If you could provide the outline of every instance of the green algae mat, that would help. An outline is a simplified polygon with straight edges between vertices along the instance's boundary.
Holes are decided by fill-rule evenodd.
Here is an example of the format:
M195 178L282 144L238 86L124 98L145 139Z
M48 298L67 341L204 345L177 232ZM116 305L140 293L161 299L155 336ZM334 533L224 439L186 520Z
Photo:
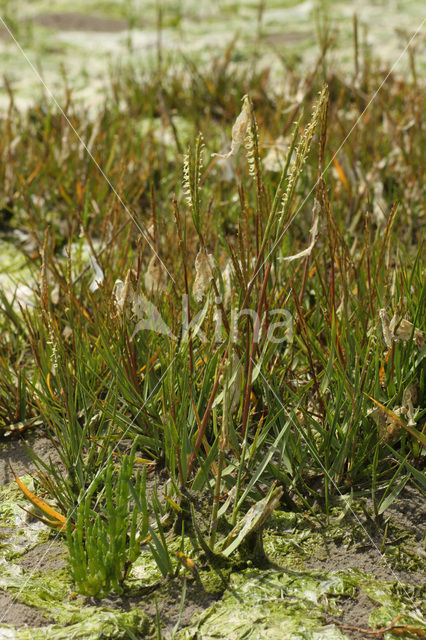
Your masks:
M425 563L419 532L404 514L403 500L394 507L393 517L414 530L392 524L383 563L373 535L362 539L360 523L342 524L337 510L328 527L322 528L308 517L288 512L275 512L264 534L264 543L268 558L263 567L241 566L216 574L200 566L199 575L175 578L175 584L160 584L161 576L150 555L144 552L136 563L128 580L128 595L114 601L83 598L75 593L67 568L66 548L62 539L24 510L29 506L14 482L0 488L0 592L3 621L0 627L0 637L14 639L55 639L144 638L155 637L155 611L162 611L162 637L179 639L276 640L287 638L305 640L358 638L350 627L368 630L387 628L394 621L394 631L402 638L422 637L426 630L426 622L422 615L426 602ZM198 611L182 624L180 613L183 588L187 588L189 611ZM421 497L412 492L406 494L406 501L417 502L421 512ZM31 489L31 476L23 476L22 481ZM205 591L205 600L195 597ZM402 571L400 567L411 567L411 571ZM394 637L389 629L384 637Z

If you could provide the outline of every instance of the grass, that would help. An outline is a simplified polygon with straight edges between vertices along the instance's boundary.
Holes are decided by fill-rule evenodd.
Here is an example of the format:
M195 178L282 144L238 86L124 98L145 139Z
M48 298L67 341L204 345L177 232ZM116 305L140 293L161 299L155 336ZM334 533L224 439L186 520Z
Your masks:
M61 463L38 459L38 494L66 517L71 573L81 593L97 594L126 590L128 570L141 549L149 548L164 578L198 570L191 557L216 567L227 565L238 549L241 562L263 559L262 527L275 508L329 515L340 495L372 497L377 523L409 481L424 491L424 354L425 285L423 255L421 88L416 79L391 74L370 106L368 100L384 77L372 60L357 60L357 83L323 70L304 78L287 69L289 93L277 94L264 71L230 66L231 50L219 70L216 64L203 73L186 59L177 71L163 62L161 72L132 68L113 76L102 108L93 120L70 97L63 107L69 122L49 103L39 103L24 114L12 108L0 121L3 234L13 239L17 228L25 233L25 253L34 281L34 306L24 308L2 292L0 323L0 428L3 435L31 429L48 434ZM81 147L68 124L78 131L94 159ZM113 184L113 190L98 169L97 163ZM294 99L302 86L303 101Z

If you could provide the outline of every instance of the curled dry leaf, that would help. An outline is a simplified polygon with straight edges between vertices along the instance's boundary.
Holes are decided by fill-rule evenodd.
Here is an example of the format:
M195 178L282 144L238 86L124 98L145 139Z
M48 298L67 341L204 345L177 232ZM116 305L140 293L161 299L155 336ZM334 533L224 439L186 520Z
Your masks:
M129 314L129 307L133 302L135 298L138 284L135 270L129 268L124 282L119 279L116 280L112 292L116 308L121 313Z
M390 350L392 347L392 336L390 330L389 323L389 317L385 309L380 309L379 314L380 320L381 320L383 336L386 345Z
M416 328L412 323L405 319L399 320L398 316L395 314L389 322L389 317L385 309L380 309L379 314L382 326L383 335L386 345L389 349L392 348L393 343L401 341L406 342L413 336L414 341L418 349L422 350L425 344L425 340L423 332Z
M215 266L214 257L206 252L202 247L198 253L195 260L196 277L193 286L193 295L196 301L200 303L203 298L206 290L210 282L213 278L213 270Z
M395 332L396 338L405 342L409 340L412 334L415 343L420 351L424 346L425 339L423 333L419 329L415 328L413 334L413 324L403 318L397 327Z
M386 441L393 439L400 435L402 429L406 430L416 439L424 445L426 445L426 435L415 428L413 400L413 394L417 392L415 388L412 384L403 394L403 405L393 410L389 409L381 403L366 393L363 394L373 401L378 409L374 409L368 413L375 421L379 428L379 432L382 438ZM407 424L400 416L407 416L409 420Z
M90 291L93 292L97 290L104 280L104 275L102 270L99 264L94 256L91 253L89 256L90 266L93 273L93 277L89 287Z
M145 287L147 292L158 293L164 290L166 283L166 272L164 267L157 255L153 255L150 261L146 272L144 278Z
M211 154L220 158L229 158L236 155L240 147L244 142L251 119L249 98L246 94L243 98L243 104L242 109L235 122L232 129L232 134L231 149L228 154Z
M315 198L314 202L313 213L313 218L312 225L310 231L310 243L308 247L304 250L296 254L286 257L280 258L284 261L290 262L303 257L309 256L312 250L315 245L318 233L319 216L321 209L319 202Z
M222 544L223 549L222 553L227 557L251 534L262 529L262 528L273 512L279 505L284 490L281 486L271 490L267 496L251 507L247 513L237 525L232 530Z
M134 296L132 303L132 311L134 315L138 320L133 333L133 336L140 331L154 331L155 333L167 335L171 338L175 339L170 329L164 321L155 305L148 300L142 293Z

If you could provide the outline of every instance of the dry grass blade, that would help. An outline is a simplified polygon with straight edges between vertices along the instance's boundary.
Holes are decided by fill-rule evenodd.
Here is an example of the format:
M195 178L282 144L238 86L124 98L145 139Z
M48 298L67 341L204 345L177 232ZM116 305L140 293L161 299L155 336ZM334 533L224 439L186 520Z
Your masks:
M404 429L408 431L412 436L418 440L424 445L426 445L426 437L423 433L418 431L411 426L407 424L395 413L366 393L363 393L371 400L394 422L395 422Z
M16 475L9 460L9 466L17 484L22 492L30 502L48 516L52 517L52 521L41 517L34 513L34 516L49 526L59 530L65 530L66 526L66 518L51 507L40 498L30 491L20 479Z

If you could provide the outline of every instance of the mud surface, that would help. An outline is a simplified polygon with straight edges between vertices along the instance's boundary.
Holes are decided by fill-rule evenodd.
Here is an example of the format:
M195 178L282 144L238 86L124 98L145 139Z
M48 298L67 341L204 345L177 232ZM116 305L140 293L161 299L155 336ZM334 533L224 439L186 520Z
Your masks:
M314 559L308 560L305 564L306 569L311 570L325 572L355 568L369 574L375 575L378 579L393 582L409 583L420 586L426 586L426 576L420 572L415 572L401 571L392 567L391 562L386 560L386 557L382 555L380 548L366 542L363 546L362 550L349 550L330 542L327 545L328 556L323 559Z
M376 524L372 517L372 502L367 500L368 515L349 513L346 518L346 523L355 527L360 535L359 539L348 547L343 542L340 544L333 540L324 539L323 557L312 559L306 562L307 568L323 571L331 571L336 569L336 565L342 569L353 567L374 575L379 579L390 581L408 582L420 586L426 586L426 574L413 570L413 566L406 560L389 557L388 548L397 546L405 541L405 550L425 560L426 556L423 539L426 529L426 500L424 494L414 486L406 486L399 496ZM385 536L386 525L388 530Z
M67 549L62 540L60 540L38 544L38 546L28 551L18 559L18 564L25 569L32 572L34 570L44 572L61 569L67 566Z
M189 624L194 615L206 609L218 599L219 595L210 594L206 592L201 584L192 578L188 578L186 585L186 589L183 608L182 605L182 583L170 582L164 589L143 598L143 610L155 623L157 607L165 635L172 634L174 628L181 628ZM95 599L87 600L90 604L128 611L137 606L141 606L141 596L137 597L110 597L99 600Z
M384 515L390 518L395 524L403 528L413 531L417 539L420 541L426 530L426 503L425 496L414 487L406 486L396 502L388 508Z
M384 525L375 529L372 524L361 517L353 518L363 531L363 539L349 549L333 541L325 542L324 547L325 552L322 558L311 558L305 562L305 568L309 570L325 572L354 568L374 576L378 579L396 584L409 601L414 593L422 595L426 607L426 573L422 570L416 571L404 570L404 565L408 563L403 556L396 564L393 557L389 558L386 552L387 547L402 544L406 535L413 534L406 549L419 558L425 558L423 537L426 529L426 502L424 494L415 487L407 486L394 503L384 514L390 533L383 546ZM347 627L369 628L369 618L372 611L377 608L377 604L364 593L360 591L355 598L343 598L337 602L342 610L341 616L330 616L326 621ZM359 630L341 629L351 640L364 640L367 636Z
M340 627L351 640L365 640L366 636L363 632L355 630L343 629L343 627L356 627L365 629L369 629L369 617L372 611L376 608L376 604L365 593L360 593L357 598L343 598L337 602L343 611L341 616L331 616L326 622L331 622Z
M17 601L10 595L0 590L0 609L2 616L2 623L19 628L26 626L35 627L41 627L54 621L45 615L37 608L28 606Z
M75 98L95 110L110 82L112 63L146 64L150 58L149 53L157 44L158 3L150 2L116 0L112 2L86 3L76 0L66 3L47 3L42 0L0 0L1 12L13 36L0 23L0 58L14 93L14 105L22 110L29 107L41 90L40 81L26 59L42 62L44 80L54 93L61 87L64 67ZM191 57L200 70L209 56L217 56L219 49L224 51L238 33L237 51L240 59L251 59L255 50L259 65L270 69L275 83L281 86L283 70L281 59L298 60L302 67L311 69L318 60L318 35L314 26L317 3L310 0L269 0L263 3L225 0L219 3L165 0L162 4L163 50L172 54L182 52ZM387 3L384 22L382 3L361 0L355 4L360 30L372 51L388 63L394 64L410 36L420 27L423 8L419 0L407 0L403 3ZM352 74L353 68L352 43L354 4L346 0L322 1L325 19L331 30L338 29L338 35L333 40L332 60ZM10 97L5 85L0 82L0 112L7 113ZM425 55L417 55L418 75L425 66ZM408 72L408 56L404 56L397 71ZM253 37L258 30L261 37L259 41ZM23 56L14 38L25 52Z
M49 458L53 460L55 464L59 463L59 457L54 447L48 438L38 436L34 433L29 432L26 437L17 438L13 437L0 440L0 486L13 481L13 476L9 464L9 460L16 475L21 476L27 474L35 474L36 468L27 451L27 446L31 447L35 454L43 460L48 462Z
M41 13L33 18L31 22L47 27L64 31L77 31L107 33L113 33L123 31L129 27L126 21L122 20L78 13L74 12L65 12L63 13Z
M307 543L299 554L294 565L298 576L317 576L319 580L325 580L335 572L358 571L391 585L414 609L425 596L426 584L423 539L426 522L426 504L424 496L416 487L407 485L394 504L376 522L372 516L371 502L366 501L366 510L348 511L341 522L342 538L326 526L319 536L314 526L303 524ZM154 626L157 614L160 618L165 639L172 636L174 629L185 627L225 595L218 591L209 592L198 578L188 575L184 585L182 578L162 583L159 587L142 589L131 597L119 596L100 599L90 598L83 599L84 606L113 611L130 613L141 607ZM350 640L360 640L366 637L364 630L371 629L370 615L377 609L378 603L360 588L351 594L333 598L339 613L325 611L322 623L338 629ZM17 475L34 474L36 469L27 452L25 443L29 444L38 456L46 461L51 457L58 462L56 451L48 438L29 432L26 438L2 441L0 455L0 485L12 482L13 478L8 465L9 458ZM67 565L67 549L62 535L51 534L50 539L27 549L12 561L28 575L47 576L56 571L63 571ZM13 591L0 590L0 610L3 614L2 623L20 629L26 626L40 628L52 621L48 613L14 599ZM292 572L292 559L288 565L283 554L281 560L274 558L269 568ZM14 530L3 525L0 529L0 542L13 538ZM286 538L288 530L274 529L276 540ZM309 543L316 535L316 546ZM301 520L295 529L300 531ZM262 569L269 570L266 562Z

